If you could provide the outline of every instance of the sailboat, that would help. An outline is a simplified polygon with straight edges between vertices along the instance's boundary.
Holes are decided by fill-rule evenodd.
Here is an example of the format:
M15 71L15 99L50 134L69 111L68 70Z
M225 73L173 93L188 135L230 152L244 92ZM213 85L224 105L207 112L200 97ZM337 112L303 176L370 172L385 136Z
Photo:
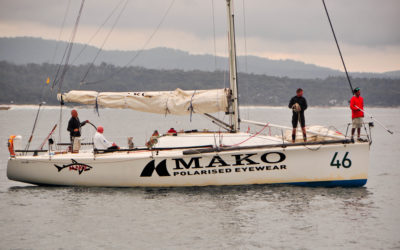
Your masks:
M292 143L285 135L275 136L240 131L241 122L263 127L276 127L282 130L291 128L272 124L240 119L239 110L234 19L232 0L226 0L227 5L230 87L226 89L200 90L182 90L146 92L105 92L72 90L67 93L58 93L58 100L65 102L95 105L108 108L123 108L160 114L183 115L201 114L227 131L189 131L153 136L151 142L145 147L121 149L111 152L91 148L77 152L58 151L50 149L36 151L30 156L27 151L17 149L19 137L10 138L9 143L10 156L7 168L7 175L10 180L40 185L89 186L114 187L168 187L191 186L227 185L278 184L291 184L309 186L343 186L354 187L366 185L368 174L370 141L361 142L352 140L342 134L326 129L308 129L309 140ZM230 117L229 123L216 118L209 113L224 112Z

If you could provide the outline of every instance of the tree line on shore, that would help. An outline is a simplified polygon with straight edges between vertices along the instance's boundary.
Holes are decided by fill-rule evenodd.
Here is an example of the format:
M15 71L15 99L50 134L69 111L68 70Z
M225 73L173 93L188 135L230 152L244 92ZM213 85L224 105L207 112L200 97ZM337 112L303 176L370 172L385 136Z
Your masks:
M84 84L81 84L82 79L90 65L70 66L64 80L61 91L66 92L73 90L117 91L153 91L172 90L179 88L186 90L197 89L209 89L229 87L229 72L221 71L212 72L195 70L190 71L176 70L157 70L138 67L119 67L109 64L104 63L92 67ZM346 77L330 77L322 79L300 79L241 73L238 76L240 105L261 105L278 106L287 105L290 98L295 95L296 88L302 88L310 106L346 106L352 95ZM41 64L32 64L18 65L4 61L0 61L0 104L37 104L44 101L48 104L58 104L56 96L58 85L51 90L53 78L57 71L58 65L45 63ZM385 78L351 78L353 87L360 87L362 95L365 99L365 105L376 106L392 107L400 105L400 80ZM50 84L45 82L49 76Z

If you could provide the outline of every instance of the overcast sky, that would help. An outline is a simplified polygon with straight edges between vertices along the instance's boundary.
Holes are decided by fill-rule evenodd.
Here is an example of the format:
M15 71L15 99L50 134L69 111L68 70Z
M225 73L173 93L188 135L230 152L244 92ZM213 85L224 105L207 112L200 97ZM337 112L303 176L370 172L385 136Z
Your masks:
M243 0L235 0L235 17L238 55L245 54L244 20L246 25L247 54L275 59L293 59L341 70L342 66L323 7L321 0L244 0L245 13L243 11ZM400 70L400 0L325 0L349 71L358 71L381 72L395 70ZM165 20L146 48L168 47L187 51L194 54L214 54L214 44L212 2L214 2L216 45L217 54L223 56L227 55L225 0L175 0ZM30 36L58 40L63 17L68 5L68 0L0 0L0 37ZM105 45L105 49L128 50L136 50L142 48L159 23L172 0L130 0L110 38ZM122 6L125 0L86 0L76 38L77 42L86 43L116 6ZM71 0L69 10L61 39L68 40L80 6L80 0ZM91 45L100 46L116 17L116 13L92 41Z

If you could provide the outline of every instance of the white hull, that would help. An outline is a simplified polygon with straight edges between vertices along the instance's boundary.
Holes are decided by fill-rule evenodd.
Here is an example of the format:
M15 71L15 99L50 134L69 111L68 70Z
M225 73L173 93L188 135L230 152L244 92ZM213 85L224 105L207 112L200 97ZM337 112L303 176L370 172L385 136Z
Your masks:
M280 137L268 136L260 134L269 124L247 121L247 123L264 127L258 133L254 134L240 132L240 126L237 79L236 51L233 6L232 0L227 0L227 4L230 84L230 89L162 92L118 92L100 93L93 91L73 91L63 95L59 94L61 102L68 101L89 104L97 104L113 108L130 108L146 112L165 114L202 114L231 133L187 131L166 136L160 136L155 132L146 146L159 149L157 150L120 151L113 153L95 154L89 151L76 154L58 152L35 156L23 156L15 154L13 140L20 141L17 137L9 140L10 159L8 163L7 176L12 180L36 184L54 185L128 187L141 186L149 187L156 186L188 186L265 184L284 183L335 186L361 186L366 183L369 164L369 143L350 143L342 134L328 129L306 132L317 136L313 140L316 144L301 145L288 143L293 129L277 126L281 129L288 129L286 140L282 133ZM229 124L206 113L224 111L231 116ZM192 150L177 149L177 147L186 147ZM211 148L224 148L218 152ZM310 138L306 138L309 143Z
M190 186L225 185L274 184L278 183L326 186L363 186L367 181L369 162L369 143L335 143L326 145L292 146L284 148L280 147L260 147L252 149L239 149L227 151L183 155L184 150L174 150L123 152L100 154L87 153L71 154L28 156L18 156L9 160L7 171L8 179L34 184L51 185L121 187L167 187Z

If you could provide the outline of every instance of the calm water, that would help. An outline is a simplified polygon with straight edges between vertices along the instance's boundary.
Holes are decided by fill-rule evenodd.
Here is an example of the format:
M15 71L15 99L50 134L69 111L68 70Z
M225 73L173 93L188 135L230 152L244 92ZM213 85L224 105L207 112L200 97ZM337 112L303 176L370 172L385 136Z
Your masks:
M364 188L306 188L291 186L279 186L261 185L229 187L175 188L125 188L39 187L11 181L6 178L6 167L8 155L6 141L9 135L15 133L22 134L25 143L31 132L36 109L30 108L16 108L0 113L0 249L207 249L359 249L400 249L400 243L400 135L400 109L375 109L368 110L396 133L392 136L376 125L373 131L373 142L371 152L371 164L368 183ZM210 127L206 119L194 116L191 124L188 117L164 116L139 113L128 110L100 110L100 118L90 109L79 109L81 120L89 119L95 124L105 126L105 136L123 146L126 146L126 136L133 136L136 145L143 145L154 129L164 132L170 127L181 129ZM344 133L350 115L348 109L342 108L329 109L316 108L306 111L307 124L333 125ZM260 121L290 125L290 110L283 108L244 108L241 115L245 119L251 118ZM31 147L36 148L59 119L59 109L46 108L42 111L35 135L36 142ZM69 118L69 110L65 109L62 140L67 142L66 123ZM88 142L95 130L86 125L83 132ZM56 130L55 138L59 138Z

